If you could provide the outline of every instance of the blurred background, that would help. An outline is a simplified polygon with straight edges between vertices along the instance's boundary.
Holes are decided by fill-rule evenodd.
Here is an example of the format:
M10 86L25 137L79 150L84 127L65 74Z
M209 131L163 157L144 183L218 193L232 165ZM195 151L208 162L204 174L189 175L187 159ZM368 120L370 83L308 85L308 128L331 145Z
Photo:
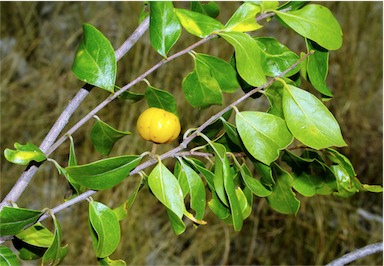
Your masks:
M138 196L126 220L122 222L122 240L118 249L110 258L124 260L130 265L183 265L188 264L211 265L293 265L324 264L350 251L382 240L382 194L360 193L348 199L318 196L310 198L300 197L301 207L296 217L279 214L272 210L263 199L256 198L251 216L247 219L241 232L235 232L208 211L205 219L209 224L198 228L189 226L184 234L175 237L168 220L165 210L147 190L143 190ZM82 85L71 72L71 65L82 34L82 23L89 23L100 29L116 50L138 25L138 16L143 6L143 2L1 2L1 34L0 38L1 68L0 84L1 88L1 150L13 147L14 142L24 143L29 142L39 145L64 108ZM343 48L330 52L330 62L327 82L335 96L327 105L340 123L343 135L349 146L339 150L350 158L362 183L382 185L382 139L383 7L383 2L315 2L329 8L340 22L344 36ZM193 68L191 57L187 55L166 65L147 78L153 86L170 91L177 97L183 130L198 126L221 107L214 107L203 110L192 109L186 102L181 89L181 81ZM62 224L64 242L69 244L69 253L64 261L64 265L91 265L96 264L87 225L87 203L81 203L57 214ZM116 129L133 131L132 135L118 142L110 156L122 154L138 154L152 147L137 136L135 123L139 113L147 107L143 101L135 104L120 100L111 103L97 115ZM40 169L18 203L20 207L42 209L60 204L68 190L65 180L50 163L45 163ZM125 85L161 59L151 48L148 32L118 64L117 85ZM273 36L298 54L306 49L303 40L273 20L260 22L266 26L256 33L260 36ZM130 195L139 180L139 176L132 176L115 188L96 194L93 198L115 208ZM73 135L79 163L88 163L102 158L93 148L89 138L90 129L94 121L90 121ZM23 167L10 164L1 155L1 199L7 193L23 171ZM86 114L109 94L94 88L71 119L67 129ZM221 40L216 40L196 49L197 52L207 53L229 61L233 49ZM219 2L221 12L218 18L224 24L242 2ZM50 156L65 167L68 157L68 141ZM172 50L171 55L198 40L184 31L180 40ZM382 254L376 254L356 261L354 265L383 265ZM268 104L262 100L250 100L238 109L266 110ZM225 97L226 105L242 94L242 92ZM176 143L160 146L158 153L172 148ZM142 82L132 89L142 93L146 85ZM187 2L176 2L176 7L189 7Z

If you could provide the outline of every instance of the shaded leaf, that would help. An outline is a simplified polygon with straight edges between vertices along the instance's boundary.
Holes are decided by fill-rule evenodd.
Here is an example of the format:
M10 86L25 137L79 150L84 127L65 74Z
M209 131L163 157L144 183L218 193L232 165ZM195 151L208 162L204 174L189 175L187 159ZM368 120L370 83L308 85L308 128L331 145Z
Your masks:
M167 91L148 86L145 93L145 97L147 101L149 107L154 107L162 109L175 114L176 116L177 114L177 104L175 99L173 95Z
M28 143L24 145L20 144L16 142L14 146L16 150L6 149L4 151L4 155L6 159L10 162L15 163L13 164L25 165L29 164L32 161L41 162L47 159L44 153L35 145L31 143Z
M96 190L100 190L110 188L116 185L129 176L130 171L131 171L138 165L142 158L142 157L135 155L124 155L126 156L121 156L104 159L87 164L67 167L65 169L69 174L73 180L79 184L88 188Z
M244 182L248 188L249 188L252 193L259 197L265 197L270 195L271 191L264 187L262 183L257 179L252 176L252 174L246 164L243 164L240 168L240 172Z
M107 257L113 253L117 247L120 241L120 225L116 216L112 210L107 206L99 202L91 201L89 204L89 222L92 239L93 246L95 253L97 257L102 258Z
M143 186L143 183L140 181L135 190L128 198L125 202L124 202L118 207L114 209L113 210L118 220L121 221L127 217L128 215L128 213L136 198L138 193Z
M4 265L5 266L7 265L12 266L16 266L20 265L16 255L12 252L12 250L7 247L3 245L0 245L0 265Z
M320 100L310 93L289 84L284 87L283 94L283 106L284 116L288 127L294 136L296 138L304 144L315 149L321 149L333 146L346 146L341 133L339 125L332 114Z
M173 5L171 1L151 1L150 4L150 29L149 27L151 45L158 53L165 58L170 50L180 37L182 28L176 15L174 9Z
M66 255L67 255L68 249L67 245L66 244L63 248L61 245L61 241L62 235L61 227L58 221L54 215L52 215L53 220L55 228L54 231L54 237L52 243L52 244L46 251L42 259L42 264L57 265L61 263Z
M195 1L191 1L191 9L192 11L201 13L209 16L213 18L216 18L219 14L219 7L217 3L213 1L205 2Z
M103 34L90 24L83 24L83 37L78 48L72 67L72 71L77 78L87 83L101 88L110 92L114 92L114 85L116 77L116 71L117 65L114 50L110 42Z

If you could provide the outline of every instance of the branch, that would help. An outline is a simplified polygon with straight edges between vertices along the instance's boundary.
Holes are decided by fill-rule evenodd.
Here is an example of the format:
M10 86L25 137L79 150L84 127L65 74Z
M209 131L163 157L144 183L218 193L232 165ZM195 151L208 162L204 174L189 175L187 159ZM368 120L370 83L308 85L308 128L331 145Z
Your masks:
M89 93L93 86L89 84L85 84L69 103L57 120L42 142L39 148L45 153L47 152L67 124L70 118L74 112ZM8 205L12 202L16 202L24 191L37 171L40 165L32 162L21 175L13 187L0 204L0 211L4 205ZM127 53L143 34L145 33L149 26L149 18L146 18L137 28L132 34L115 52L116 59L119 60Z
M368 245L362 248L356 250L352 252L348 253L341 257L327 264L327 266L342 266L352 262L358 259L368 256L372 254L378 253L383 250L383 242L379 242L379 243Z

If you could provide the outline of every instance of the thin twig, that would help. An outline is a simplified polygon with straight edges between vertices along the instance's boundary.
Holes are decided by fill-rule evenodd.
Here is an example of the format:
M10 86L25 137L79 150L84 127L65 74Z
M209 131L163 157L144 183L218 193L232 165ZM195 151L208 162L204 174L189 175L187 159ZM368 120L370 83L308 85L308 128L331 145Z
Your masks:
M68 104L42 142L39 148L46 154L49 149L67 124L70 118L74 112L89 93L93 86L89 84L85 84ZM20 176L15 184L0 204L0 211L4 205L8 205L12 202L16 202L24 191L37 171L40 165L32 162ZM126 41L115 52L116 59L118 60L132 48L132 47L147 30L149 25L149 17L143 21Z
M370 255L373 254L378 253L383 251L383 242L379 242L379 243L368 245L362 248L356 250L352 252L348 253L337 259L326 265L328 266L343 266L356 260Z

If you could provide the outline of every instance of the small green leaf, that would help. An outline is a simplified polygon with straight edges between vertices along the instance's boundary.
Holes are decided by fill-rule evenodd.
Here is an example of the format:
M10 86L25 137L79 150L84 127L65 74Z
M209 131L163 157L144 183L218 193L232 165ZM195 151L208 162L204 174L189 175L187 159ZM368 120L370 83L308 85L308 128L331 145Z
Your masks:
M10 266L19 266L20 264L18 260L16 255L12 252L12 250L7 247L3 245L0 245L0 265L5 266L9 265Z
M273 168L273 173L277 176L276 180L276 184L274 185L272 193L267 198L269 205L275 210L281 213L286 214L297 214L300 206L300 201L296 197L292 190L293 180L292 176L287 172L281 168L276 164L275 164Z
M285 85L283 92L283 106L284 116L288 127L294 136L296 138L304 144L315 149L323 149L332 146L347 146L343 139L339 125L332 114L320 100L310 93L291 85Z
M261 60L262 60L261 52L260 48L254 39L245 33L239 32L221 32L218 34L227 41L234 47L235 51L236 64L236 68L240 76L249 84L256 87L262 85L266 82L266 78L262 68Z
M116 216L112 210L107 206L99 202L91 201L89 204L89 222L91 233L93 246L95 253L97 257L102 258L107 257L113 253L117 247L120 241L120 225Z
M206 204L206 198L205 187L200 177L194 170L181 160L180 159L181 171L187 181L188 187L188 191L190 195L190 205L193 210L195 210L196 214L195 216L197 220L202 220L204 215Z
M101 190L110 188L118 184L124 179L129 176L130 171L131 171L138 165L142 158L142 157L135 155L124 155L126 156L121 156L104 159L87 164L84 165L70 166L65 169L74 181L81 185L91 189L97 190Z
M234 31L245 32L254 31L261 28L262 26L257 23L256 20L256 15L261 12L261 11L260 7L251 3L246 2L241 5L231 17L228 21L225 26L225 30L228 31Z
M226 92L231 93L235 92L240 86L237 80L236 76L236 72L231 65L227 62L219 58L205 54L195 53L196 60L204 64L210 69L211 75L215 78L219 85L222 92Z
M259 197L266 197L270 195L271 191L264 187L262 183L257 179L253 177L252 178L252 174L246 164L243 164L240 168L240 172L245 184L250 190L252 193Z
M176 15L174 11L173 5L171 1L150 1L150 39L152 46L158 53L165 58L170 50L180 37L182 28Z
M139 101L144 98L144 94L131 91L132 90L128 90L126 91L125 91L118 96L119 99L128 100L134 103ZM115 87L115 92L117 92L120 88L116 86Z
M219 14L219 7L217 3L213 1L206 2L192 1L191 2L191 10L202 14L207 15L213 18L216 18Z
M184 28L191 34L201 38L207 37L209 35L213 32L222 29L224 26L220 22L213 18L209 16L196 12L183 9L176 8L175 11L178 18Z
M315 43L307 39L306 41L307 47L308 52L314 49L315 53L307 58L306 72L308 76L309 80L314 87L314 88L327 97L333 97L332 93L325 83L328 71L328 64L329 52Z
M159 161L156 167L152 171L148 177L148 184L151 190L157 199L166 207L171 211L178 217L181 218L183 215L185 208L183 197L183 193L177 180L175 176L163 165L161 161Z
M175 114L176 116L177 114L177 104L174 96L170 93L164 90L158 89L151 86L148 86L145 93L145 97L147 101L149 107L154 107L162 109Z
M114 92L114 85L116 78L116 71L117 65L114 50L110 42L103 34L90 24L83 24L83 30L84 34L76 54L72 67L72 71L77 78L87 83L101 88L110 92Z
M21 165L26 165L30 163L32 161L41 162L47 159L44 153L35 145L31 143L28 143L24 145L20 144L16 142L14 146L16 150L6 149L4 151L4 155L6 159L10 162Z
M95 116L96 122L92 128L90 136L91 137L91 141L95 148L100 154L105 155L109 155L114 145L118 140L127 135L132 133L128 131L120 131L115 129L106 123L102 121L99 117Z
M224 197L228 197L228 204L230 208L231 212L232 220L235 231L240 231L243 225L243 220L242 213L237 196L236 196L234 180L233 179L233 175L231 174L229 160L228 160L225 147L222 145L217 143L213 143L212 145L214 149L216 158L215 163L215 175L221 175L221 180L217 183L221 186L223 181L223 186L225 193ZM216 191L218 191L218 187L217 187L215 182ZM216 169L221 169L220 171L216 171ZM223 198L220 199L223 201Z
M243 191L242 191L240 187L237 187L235 190L236 196L238 200L239 204L242 214L243 220L244 220L249 217L250 214L252 210L252 205L249 203L247 198Z
M222 202L218 197L215 191L212 191L212 198L208 203L209 206L211 210L219 219L223 220L227 219L231 216L230 211L230 209L225 205Z
M217 81L212 75L210 68L206 65L195 59L195 67L194 71L188 74L184 79L182 83L182 87L186 98L189 103L194 107L207 107L215 104L222 105L222 95L219 83Z
M103 266L124 266L126 265L125 261L120 259L118 260L113 260L108 257L104 257L106 258L98 258L98 263Z
M236 126L245 147L252 156L263 163L269 165L278 158L280 151L288 146L292 142L293 138L291 134L288 130L284 120L274 115L267 113L246 111L236 113Z
M15 235L22 231L25 226L35 223L44 212L27 209L21 208L17 208L6 206L4 206L0 212L0 236Z
M265 75L273 77L279 76L282 72L286 70L294 64L299 60L299 56L293 52L287 47L279 42L275 38L267 37L260 37L255 39L260 47L262 52L261 51L262 59L262 65ZM283 76L287 77L291 76L297 73L300 69L300 65L298 65Z
M60 224L54 215L52 215L52 216L54 223L55 228L54 233L54 237L51 245L44 254L43 258L42 259L42 264L45 265L57 265L61 263L66 255L68 251L68 246L66 245L62 247L61 244L62 233Z
M315 4L305 5L303 8L297 10L285 12L277 11L276 9L275 13L282 21L295 31L304 37L313 40L321 46L329 50L338 50L342 45L342 31L338 22L329 9L323 6Z
M182 217L180 217L174 213L174 212L167 208L166 208L170 223L171 223L172 228L177 236L183 233L186 229L186 227L182 219Z
M129 197L129 198L118 207L114 209L113 210L113 211L118 219L120 221L124 220L128 215L128 213L136 198L138 193L143 186L143 183L140 181L135 190Z

